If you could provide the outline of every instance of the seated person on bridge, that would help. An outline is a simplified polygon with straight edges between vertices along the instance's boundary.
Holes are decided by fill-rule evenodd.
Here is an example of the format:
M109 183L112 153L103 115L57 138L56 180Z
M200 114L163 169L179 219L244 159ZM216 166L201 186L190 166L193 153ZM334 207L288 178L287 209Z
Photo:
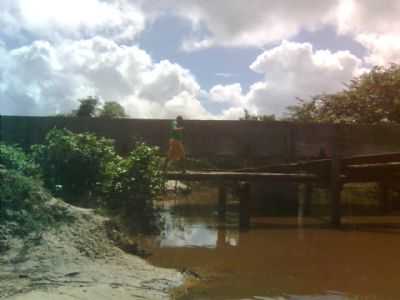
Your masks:
M183 118L179 115L176 120L172 121L169 142L169 147L167 157L165 161L164 167L164 171L166 171L168 166L169 161L182 161L182 171L185 172L184 159L185 161L185 152L183 142L183 133L184 129L183 124Z

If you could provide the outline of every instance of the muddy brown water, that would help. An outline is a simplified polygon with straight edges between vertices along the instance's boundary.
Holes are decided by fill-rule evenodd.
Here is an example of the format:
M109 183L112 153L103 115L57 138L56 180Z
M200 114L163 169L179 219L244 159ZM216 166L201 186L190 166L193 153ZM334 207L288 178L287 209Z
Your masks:
M238 299L341 300L349 299L366 300L396 300L400 298L400 217L380 218L345 218L347 225L344 230L333 230L320 225L321 219L300 220L296 218L252 218L252 229L245 231L239 231L237 224L238 215L235 206L230 207L226 220L221 223L216 214L216 204L211 197L203 194L183 199L165 202L168 208L164 214L166 229L160 236L147 239L143 241L147 248L151 248L150 262L157 266L187 270L201 277L195 286L189 289L182 299L204 300L209 299Z

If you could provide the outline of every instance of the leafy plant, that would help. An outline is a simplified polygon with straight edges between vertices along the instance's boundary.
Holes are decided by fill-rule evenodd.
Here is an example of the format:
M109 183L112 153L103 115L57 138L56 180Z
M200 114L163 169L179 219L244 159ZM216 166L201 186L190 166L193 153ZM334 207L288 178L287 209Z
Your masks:
M13 234L23 235L33 231L39 231L65 217L67 213L62 209L49 205L50 195L42 186L40 182L33 178L24 175L17 171L4 169L0 169L0 235Z
M79 117L95 117L98 109L99 102L98 98L91 96L90 97L84 98L79 100L80 104L80 105L76 112L76 116Z
M139 225L141 230L152 230L157 229L159 222L158 214L153 205L153 200L160 195L163 190L165 183L162 170L162 161L158 148L147 145L143 143L137 143L134 150L125 158L120 158L112 167L112 180L107 189L106 193L107 205L111 208L121 212L135 220L135 226Z
M44 145L36 145L32 146L32 153L35 160L40 166L43 174L45 185L51 191L66 196L79 197L83 196L88 197L92 196L101 191L103 182L107 181L107 176L113 175L108 171L110 162L111 163L116 159L116 155L113 144L113 140L99 137L89 133L76 134L64 129L53 129L47 134Z
M248 109L244 109L244 116L240 118L239 119L239 120L252 121L277 121L276 118L277 117L273 114L269 115L261 115L251 114Z
M288 108L289 110L289 120L315 122L354 123L365 124L390 123L400 123L400 65L393 64L388 67L375 67L369 72L365 73L358 77L354 78L344 90L337 93L317 95L310 100L306 100L300 99L299 104Z
M26 153L19 147L15 145L8 145L0 142L0 165L7 169L17 171L28 176L39 176L39 172L38 167Z
M113 101L109 101L111 102L105 102L105 103L102 109L100 110L99 117L108 118L122 118L127 117L127 115L125 111L123 106L117 102Z

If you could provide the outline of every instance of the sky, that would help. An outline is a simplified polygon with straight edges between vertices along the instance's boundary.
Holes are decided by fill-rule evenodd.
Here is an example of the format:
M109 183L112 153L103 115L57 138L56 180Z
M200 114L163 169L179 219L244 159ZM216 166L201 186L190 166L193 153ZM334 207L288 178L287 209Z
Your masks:
M354 77L366 72L374 66L400 62L400 1L396 0L279 0L90 0L0 0L0 115L51 115L69 112L79 106L79 99L91 96L97 96L101 102L118 101L132 118L172 118L179 114L191 119L238 119L244 115L244 108L254 114L284 116L288 106L296 104L298 98L306 99L317 94L338 92Z

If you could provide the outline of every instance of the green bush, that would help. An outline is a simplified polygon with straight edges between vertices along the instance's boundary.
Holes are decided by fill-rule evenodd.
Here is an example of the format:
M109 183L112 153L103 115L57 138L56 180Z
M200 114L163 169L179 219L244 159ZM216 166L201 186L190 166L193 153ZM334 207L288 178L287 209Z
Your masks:
M109 208L116 210L131 218L135 222L131 223L138 227L134 229L154 231L160 226L158 213L153 204L153 200L162 193L165 183L162 170L162 160L158 148L149 146L143 143L137 143L134 150L125 158L119 158L112 167L112 180L107 187L105 199Z
M33 231L39 231L52 224L65 216L65 211L60 208L52 207L48 202L51 198L50 194L43 188L41 183L32 177L28 177L15 170L0 169L0 235L13 234L18 234L23 235Z
M90 197L99 193L102 188L103 183L108 180L107 176L113 175L108 171L109 164L113 162L116 158L113 144L113 140L99 137L90 133L75 134L65 129L53 129L47 134L44 145L36 145L32 146L32 152L34 159L39 165L41 169L46 187L51 191L65 197Z
M47 134L44 145L36 145L32 147L32 154L35 161L40 167L46 187L51 191L75 203L108 208L119 215L132 220L129 225L133 225L132 229L145 230L159 229L159 218L157 210L153 207L153 200L163 191L165 182L162 172L162 162L158 148L149 146L144 143L136 143L133 151L123 158L116 154L114 149L113 140L98 137L90 133L76 134L67 130L53 129Z
M19 147L15 145L8 145L0 142L0 165L7 169L17 171L25 175L30 176L39 176L39 171L38 167L26 153Z

